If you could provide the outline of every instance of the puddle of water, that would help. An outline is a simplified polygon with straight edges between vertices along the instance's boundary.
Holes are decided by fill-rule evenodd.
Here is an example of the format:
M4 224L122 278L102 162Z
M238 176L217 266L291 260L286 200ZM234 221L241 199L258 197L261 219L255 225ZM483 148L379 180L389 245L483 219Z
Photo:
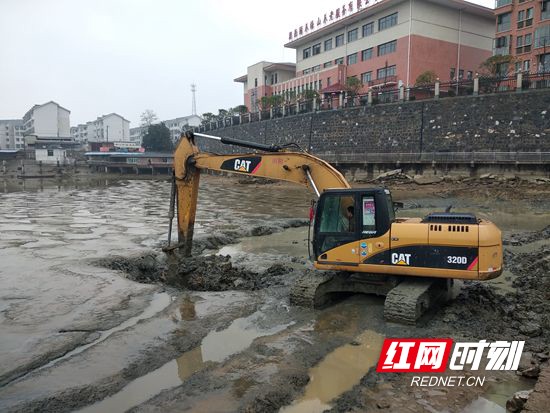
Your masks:
M289 327L292 323L280 325L265 329L258 327L257 323L264 313L257 312L248 317L234 320L228 328L218 332L214 331L209 333L202 341L201 345L183 354L178 358L147 374L134 380L117 393L79 411L81 413L124 412L146 401L165 390L178 386L194 373L206 368L208 365L220 362L231 356L245 349L257 338L275 334Z
M534 388L534 381L521 378L518 378L514 380L508 380L489 384L485 393L462 410L462 413L506 413L506 402L517 392L523 390L529 390Z
M307 227L299 227L297 228L289 228L277 233L258 237L248 237L242 238L240 242L236 244L226 246L220 249L218 254L225 255L235 255L241 253L265 253L281 255L289 255L304 258L308 258L307 239Z
M329 354L316 366L309 371L310 381L306 387L304 395L291 405L281 409L279 413L313 413L322 412L330 408L330 401L352 388L377 362L383 344L384 336L373 331L367 330L357 337L354 344L348 344L338 348Z

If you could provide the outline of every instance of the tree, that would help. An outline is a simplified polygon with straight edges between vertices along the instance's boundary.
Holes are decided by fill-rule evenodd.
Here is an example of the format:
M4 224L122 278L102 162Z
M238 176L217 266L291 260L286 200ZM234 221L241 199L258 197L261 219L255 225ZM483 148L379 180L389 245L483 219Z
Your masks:
M422 87L434 85L438 77L436 73L432 70L426 70L417 77L415 84L416 87Z
M154 111L150 109L147 109L142 113L140 117L141 121L141 126L149 126L159 119L158 118L158 117Z
M214 122L216 119L216 114L215 116L212 112L202 113L202 119L201 123L204 125L208 125L210 122Z
M353 96L357 95L359 91L363 86L362 82L356 77L348 77L346 81L345 88L349 95L353 97Z
M248 109L246 105L239 105L233 108L232 107L233 112L239 114L244 114L248 113Z
M514 72L514 67L516 60L516 58L510 55L495 55L488 58L488 59L481 63L480 67L480 72L483 76L490 77L505 77Z
M300 99L303 100L307 101L315 99L319 97L318 91L307 89L300 94Z
M143 137L142 146L147 150L163 152L172 152L174 148L170 135L170 131L163 122L159 124L153 124L148 126L147 134Z

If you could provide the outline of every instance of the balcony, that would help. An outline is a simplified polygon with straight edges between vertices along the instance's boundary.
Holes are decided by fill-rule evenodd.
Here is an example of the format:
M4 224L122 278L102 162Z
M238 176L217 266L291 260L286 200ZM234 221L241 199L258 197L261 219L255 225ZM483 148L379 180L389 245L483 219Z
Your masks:
M511 29L511 25L510 22L504 22L506 23L497 24L497 33L508 31Z

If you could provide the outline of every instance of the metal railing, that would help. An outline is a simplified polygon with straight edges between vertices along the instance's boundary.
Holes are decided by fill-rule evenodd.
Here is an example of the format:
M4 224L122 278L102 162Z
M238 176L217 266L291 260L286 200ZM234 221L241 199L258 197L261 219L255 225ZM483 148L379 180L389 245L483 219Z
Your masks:
M513 93L528 90L550 88L550 67L543 70L529 73L525 72L512 75L482 77L446 82L440 82L407 88L403 86L379 87L371 88L368 93L349 94L344 92L340 93L327 94L323 97L305 100L296 100L264 109L258 112L229 116L209 122L205 122L202 126L193 128L198 132L206 132L231 126L296 115L348 108L354 108L407 101L449 98L460 96L473 96L500 93Z

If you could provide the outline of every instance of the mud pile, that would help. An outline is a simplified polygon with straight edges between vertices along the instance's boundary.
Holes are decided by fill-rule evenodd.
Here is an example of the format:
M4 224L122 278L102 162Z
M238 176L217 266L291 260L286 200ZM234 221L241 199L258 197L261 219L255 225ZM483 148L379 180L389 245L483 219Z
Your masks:
M118 256L102 259L95 262L96 265L123 272L129 279L143 283L161 283L181 289L185 289L197 291L255 290L283 284L283 276L287 276L292 273L293 269L281 264L274 264L264 271L260 272L255 272L248 269L234 266L229 255L212 255L188 257L179 257L173 256L166 258L160 255L150 253L132 257L122 257Z
M539 231L528 232L524 232L516 234L513 234L502 240L504 245L522 245L544 239L550 239L550 225Z
M445 309L442 321L453 324L466 332L470 332L473 336L488 339L504 339L527 340L526 345L537 352L546 351L550 337L550 248L546 246L538 250L530 253L516 254L506 250L505 257L505 266L518 277L512 282L517 291L503 295L495 292L488 284L477 282L466 283L461 293L453 303Z

